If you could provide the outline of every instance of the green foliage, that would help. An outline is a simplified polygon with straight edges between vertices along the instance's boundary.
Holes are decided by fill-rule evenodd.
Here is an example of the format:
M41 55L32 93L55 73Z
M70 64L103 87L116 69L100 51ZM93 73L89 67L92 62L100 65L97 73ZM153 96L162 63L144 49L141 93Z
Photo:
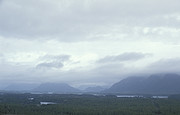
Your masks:
M81 95L60 95L56 94L50 95L41 94L36 95L30 94L2 94L4 95L0 95L0 115L8 114L35 115L179 115L180 113L180 101L175 99L161 99L141 98L118 98L114 96L103 96ZM55 102L58 104L50 105L40 105L41 101L46 101ZM34 98L34 100L29 100L29 98Z

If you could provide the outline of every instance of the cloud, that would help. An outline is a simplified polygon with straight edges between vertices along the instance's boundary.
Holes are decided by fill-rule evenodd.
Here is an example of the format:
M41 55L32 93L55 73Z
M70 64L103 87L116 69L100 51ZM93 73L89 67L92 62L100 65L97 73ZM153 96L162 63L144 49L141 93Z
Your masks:
M36 66L38 68L43 69L41 68L45 69L48 68L46 69L50 68L54 68L58 69L63 67L64 66L61 62L55 63L57 62L48 62L50 63L47 62L45 63L41 63Z
M49 68L54 68L59 69L64 67L64 64L62 63L69 61L71 56L69 55L46 55L39 58L40 61L46 61L44 62L40 63L35 67L39 69L40 69L44 68L43 69L47 68L51 69Z
M4 56L1 52L0 55L0 65L4 60Z
M169 59L162 59L149 65L146 69L148 69L145 71L149 72L148 71L155 73L153 72L158 73L165 72L166 73L170 72L174 73L172 72L176 73L180 73L179 71L180 69L180 58L171 58Z
M98 60L97 62L100 63L117 62L131 61L135 61L145 58L145 57L150 55L151 54L146 54L134 52L127 52L129 53L124 53L119 55L113 56L107 56L103 58Z
M99 39L110 38L107 34L112 35L117 35L117 39L122 39L122 35L129 36L129 32L134 32L134 30L131 31L131 28L136 27L148 27L153 25L157 26L158 25L162 27L167 26L173 26L173 28L178 26L177 21L173 21L179 16L180 10L179 6L180 2L179 0L174 0L173 3L169 0L164 1L158 0L145 1L141 0L133 0L135 1L127 0L128 1L118 0L80 0L75 1L71 0L61 1L56 0L50 1L52 0L27 0L26 2L22 0L4 0L1 5L0 10L0 16L1 14L0 23L0 35L9 38L22 39L26 39L30 40L35 39L45 40L54 39L61 41L67 42L84 41L91 41ZM163 18L164 16L168 16L172 14L174 15L176 14L177 16L170 18Z
M4 56L1 52L0 54L0 58Z
M68 55L46 55L41 57L40 56L40 60L46 60L50 61L48 60L53 61L59 61L64 62L70 60L70 57L72 56Z
M92 82L96 81L109 83L131 74L138 72L146 73L173 71L177 71L179 60L173 57L180 57L179 50L179 45L178 45L180 34L179 24L180 20L180 0L168 0L164 1L160 0L150 0L148 1L140 0L77 0L8 0L0 0L0 51L3 55L0 54L0 80L6 79L12 81L27 81L31 79L32 81L43 80L45 79L55 81L60 80L83 82ZM154 54L152 58L146 58L152 55L142 52L148 52ZM172 59L169 59L158 60L164 57L168 57ZM61 54L70 54L68 55L59 55Z

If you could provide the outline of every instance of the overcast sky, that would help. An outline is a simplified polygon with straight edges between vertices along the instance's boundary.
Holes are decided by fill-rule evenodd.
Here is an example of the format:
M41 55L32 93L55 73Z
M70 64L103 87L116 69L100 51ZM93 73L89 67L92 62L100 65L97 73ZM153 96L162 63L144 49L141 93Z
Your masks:
M1 85L13 83L23 83L62 82L66 82L74 86L87 85L110 85L128 76L149 74L165 72L166 73L172 72L179 73L180 67L180 0L0 0L0 79Z

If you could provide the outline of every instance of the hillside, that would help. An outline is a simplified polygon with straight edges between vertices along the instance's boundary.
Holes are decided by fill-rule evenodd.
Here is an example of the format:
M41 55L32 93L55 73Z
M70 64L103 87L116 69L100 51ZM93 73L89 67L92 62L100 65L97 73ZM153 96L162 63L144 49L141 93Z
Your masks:
M37 87L32 90L34 92L47 93L51 92L52 93L57 93L61 94L70 93L75 93L79 92L79 90L72 87L67 84L63 83L45 83L41 84L41 85Z
M38 85L39 84L35 84L21 83L15 83L17 84L13 84L9 85L5 88L2 90L9 91L21 91L19 92L24 91L29 91L37 87Z
M113 93L130 94L179 94L180 92L180 75L176 74L155 74L148 77L131 77L124 79L121 81L113 85L108 89L103 92L107 93Z

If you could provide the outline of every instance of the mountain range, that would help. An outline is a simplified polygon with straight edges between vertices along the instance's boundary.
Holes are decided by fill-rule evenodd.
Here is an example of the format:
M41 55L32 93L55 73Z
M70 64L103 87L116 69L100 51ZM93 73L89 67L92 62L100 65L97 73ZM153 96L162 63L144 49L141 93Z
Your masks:
M40 85L32 90L33 92L48 93L57 93L64 94L73 93L77 93L81 91L65 83L44 83Z
M180 75L176 74L155 74L148 77L129 77L120 81L121 82L115 83L113 86L108 89L103 92L105 93L112 93L129 94L179 94L180 92Z
M73 87L65 83L43 83L39 85L37 84L14 84L10 85L3 90L8 91L16 91L21 92L40 93L57 93L61 94L78 93L97 93L116 94L166 94L164 95L171 94L180 94L180 75L176 74L153 74L148 77L146 76L141 77L139 76L135 76L126 78L114 84L109 88L104 90L104 88L98 86L90 87L89 87L84 90L80 90Z
M19 92L25 91L29 91L39 86L39 84L35 84L31 83L32 84L28 83L13 83L15 84L11 84L4 88L3 90L8 91L21 91Z
M20 83L18 84L17 82L16 84L12 84L3 89L4 91L13 92L23 92L38 93L57 93L61 94L70 93L76 93L81 91L65 83L43 83L39 85L40 84L30 84Z

